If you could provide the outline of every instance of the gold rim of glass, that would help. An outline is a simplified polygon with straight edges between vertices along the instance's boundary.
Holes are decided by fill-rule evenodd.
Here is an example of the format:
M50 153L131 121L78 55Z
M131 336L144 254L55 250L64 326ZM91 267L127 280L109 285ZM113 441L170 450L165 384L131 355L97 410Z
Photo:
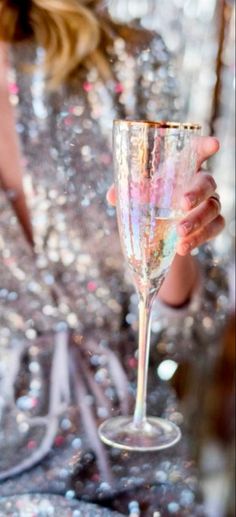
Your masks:
M161 121L157 121L135 120L115 119L114 124L124 123L128 125L138 125L136 124L154 126L161 129L181 129L196 130L200 130L202 125L188 122L179 122Z

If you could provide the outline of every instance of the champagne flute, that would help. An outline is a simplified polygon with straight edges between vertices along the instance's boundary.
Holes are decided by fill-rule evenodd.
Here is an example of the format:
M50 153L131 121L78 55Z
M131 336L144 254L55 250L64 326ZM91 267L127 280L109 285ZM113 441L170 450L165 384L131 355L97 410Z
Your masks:
M183 193L196 168L196 139L200 133L200 126L196 124L119 120L115 120L113 127L113 143L118 225L121 243L123 250L139 300L139 330L138 373L136 403L133 417L121 416L108 419L99 427L99 434L102 441L109 445L122 449L143 451L160 450L171 446L178 442L181 436L179 428L173 423L164 419L146 416L146 402L152 304L170 267L175 254L177 239L176 225L182 215L180 204Z

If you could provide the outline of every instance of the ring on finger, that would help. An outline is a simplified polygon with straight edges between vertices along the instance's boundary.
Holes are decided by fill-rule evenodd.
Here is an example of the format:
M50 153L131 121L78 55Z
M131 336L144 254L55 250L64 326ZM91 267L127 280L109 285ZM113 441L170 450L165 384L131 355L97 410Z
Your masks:
M214 199L218 204L221 209L221 203L219 194L216 192L215 193L211 195L209 199Z

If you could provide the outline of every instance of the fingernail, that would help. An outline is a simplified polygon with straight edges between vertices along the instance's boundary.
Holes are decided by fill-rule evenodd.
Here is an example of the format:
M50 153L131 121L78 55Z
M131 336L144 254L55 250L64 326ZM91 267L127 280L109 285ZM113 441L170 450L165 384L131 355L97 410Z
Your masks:
M182 234L186 235L187 234L192 230L193 226L191 222L189 221L185 221L181 223L179 229L180 229Z
M185 194L185 196L184 196L188 203L191 207L195 205L196 201L196 196L192 193L188 193L190 194Z

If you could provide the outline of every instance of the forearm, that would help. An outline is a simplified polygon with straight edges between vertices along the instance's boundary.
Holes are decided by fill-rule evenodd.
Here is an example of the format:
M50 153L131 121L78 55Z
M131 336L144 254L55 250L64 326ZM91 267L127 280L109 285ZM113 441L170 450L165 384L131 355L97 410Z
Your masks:
M21 155L17 135L15 129L15 123L13 110L10 104L9 99L7 75L7 65L4 45L0 43L0 187L7 191L10 191L14 192L14 198L12 200L16 212L30 242L32 242L32 231L25 199L22 178L22 172Z
M23 190L22 183L19 171L21 170L21 163L20 152L15 128L14 113L9 101L9 97L7 75L7 66L2 46L0 44L0 138L0 159L1 181L5 189L13 190L22 192Z
M175 258L173 262L170 270L158 294L158 298L166 304L170 306L176 307L180 307L189 301L196 285L198 281L199 275L199 270L197 262L194 257L190 255L182 256L176 254Z

